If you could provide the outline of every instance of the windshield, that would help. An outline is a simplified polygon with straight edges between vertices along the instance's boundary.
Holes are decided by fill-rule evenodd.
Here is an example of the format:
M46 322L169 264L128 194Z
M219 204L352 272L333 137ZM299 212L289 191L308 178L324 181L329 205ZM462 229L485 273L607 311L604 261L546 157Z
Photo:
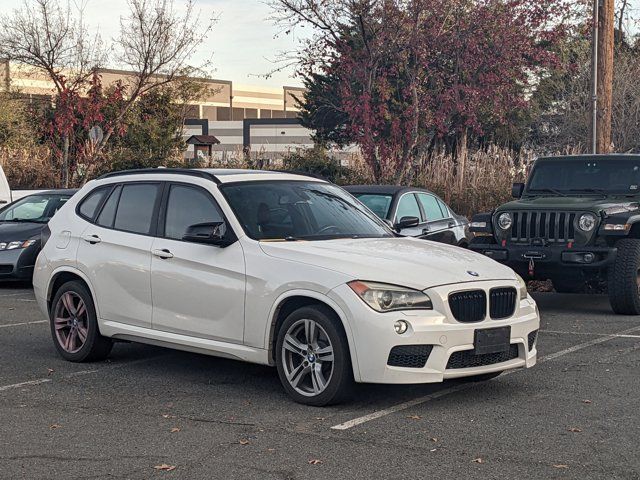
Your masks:
M579 193L626 194L638 194L640 183L640 158L638 161L627 159L600 159L586 158L582 160L546 160L537 164L533 170L527 186L526 194L533 194L546 193L560 195Z
M259 181L224 185L220 188L248 236L257 240L318 240L361 237L368 238L391 237L392 233L384 223L375 217L343 190L334 185L317 182L295 181Z
M364 204L379 217L383 219L387 218L392 200L392 195L363 193L354 193L353 195Z
M65 196L57 195L33 195L25 197L6 207L0 211L0 222L20 222L47 223L57 211L70 197L70 195Z

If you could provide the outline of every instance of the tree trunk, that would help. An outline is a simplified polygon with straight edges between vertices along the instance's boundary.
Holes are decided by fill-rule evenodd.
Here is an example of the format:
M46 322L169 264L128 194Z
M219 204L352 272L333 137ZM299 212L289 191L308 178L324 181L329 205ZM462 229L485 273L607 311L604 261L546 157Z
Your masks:
M601 0L598 29L599 33L598 38L598 61L597 65L598 75L598 102L596 147L597 153L608 153L611 151L612 123L612 98L613 78L615 14L614 5L614 0Z
M69 158L70 142L69 135L65 134L63 137L63 147L62 170L62 184L63 188L69 188Z
M457 167L457 184L458 190L460 193L463 189L464 182L467 163L468 149L468 132L466 128L461 132L458 142L458 147L456 153L458 158Z

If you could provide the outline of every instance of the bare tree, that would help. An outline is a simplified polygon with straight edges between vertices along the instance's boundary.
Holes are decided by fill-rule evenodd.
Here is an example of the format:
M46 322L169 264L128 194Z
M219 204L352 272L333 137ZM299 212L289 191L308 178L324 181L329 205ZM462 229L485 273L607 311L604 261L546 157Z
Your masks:
M204 70L206 65L193 66L189 64L198 47L205 41L215 22L214 16L202 21L199 13L194 10L194 0L187 0L184 8L181 12L175 8L173 0L129 0L130 11L127 17L121 18L119 36L115 41L115 47L118 52L116 59L119 64L131 72L126 81L126 97L115 118L107 128L102 139L94 148L93 160L87 167L85 179L89 178L95 165L95 159L99 157L116 129L141 95Z
M99 35L91 36L83 23L82 9L74 16L70 3L62 4L57 0L34 0L30 2L25 0L21 7L6 15L0 17L0 56L22 65L46 73L59 96L64 91L76 92L82 89L95 70L104 61L105 57ZM69 135L64 135L62 139L62 184L68 187L69 177Z

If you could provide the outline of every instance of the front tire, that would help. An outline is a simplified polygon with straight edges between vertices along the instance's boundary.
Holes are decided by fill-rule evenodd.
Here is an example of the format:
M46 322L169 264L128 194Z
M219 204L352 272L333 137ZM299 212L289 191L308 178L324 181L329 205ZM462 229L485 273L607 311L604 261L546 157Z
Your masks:
M333 311L321 305L300 308L289 315L279 329L276 347L276 363L279 376L285 390L294 401L307 405L322 406L339 403L347 398L350 394L354 383L352 367L347 340L339 320Z
M99 331L96 312L92 297L86 286L80 281L71 281L62 285L55 295L50 312L50 328L55 347L60 355L67 360L73 362L85 362L103 360L109 355L113 345L112 340L101 335Z
M615 245L617 248L617 254L615 260L608 270L608 292L611 306L615 313L626 315L640 315L640 240L636 239L620 239Z

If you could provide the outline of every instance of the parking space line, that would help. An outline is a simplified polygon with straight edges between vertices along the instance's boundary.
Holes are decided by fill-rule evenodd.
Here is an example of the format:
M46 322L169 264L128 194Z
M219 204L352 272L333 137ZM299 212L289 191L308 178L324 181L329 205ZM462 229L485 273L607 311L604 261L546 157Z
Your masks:
M44 323L48 323L48 320L42 320L38 321L26 322L16 323L12 324L0 325L0 328L6 328L20 326L38 324Z
M124 363L121 363L98 369L91 369L74 372L60 376L57 378L68 379L85 375L118 369L166 357L171 355L171 353L159 355L152 357L144 358ZM0 386L0 392L25 387L34 386L50 382L56 378L54 377L47 378L43 378L31 381L27 381L9 385Z
M601 333L589 332L580 332L564 331L544 330L540 330L540 333L561 334L579 335L598 336L610 337L627 338L640 338L640 335L618 334Z
M362 424L430 401L454 393L473 387L474 383L467 383L444 389L440 391L381 410L348 421L331 427L332 430L346 430ZM559 358L568 354L606 342L615 338L629 335L640 330L640 326L638 326L612 334L606 334L598 338L578 344L555 353L547 355L538 359L537 363L540 364ZM507 371L501 375L504 376L520 372L522 369Z
M0 386L0 392L19 388L24 387L37 385L49 382L52 380L49 378L43 378L45 379L40 379L13 384L10 385Z

